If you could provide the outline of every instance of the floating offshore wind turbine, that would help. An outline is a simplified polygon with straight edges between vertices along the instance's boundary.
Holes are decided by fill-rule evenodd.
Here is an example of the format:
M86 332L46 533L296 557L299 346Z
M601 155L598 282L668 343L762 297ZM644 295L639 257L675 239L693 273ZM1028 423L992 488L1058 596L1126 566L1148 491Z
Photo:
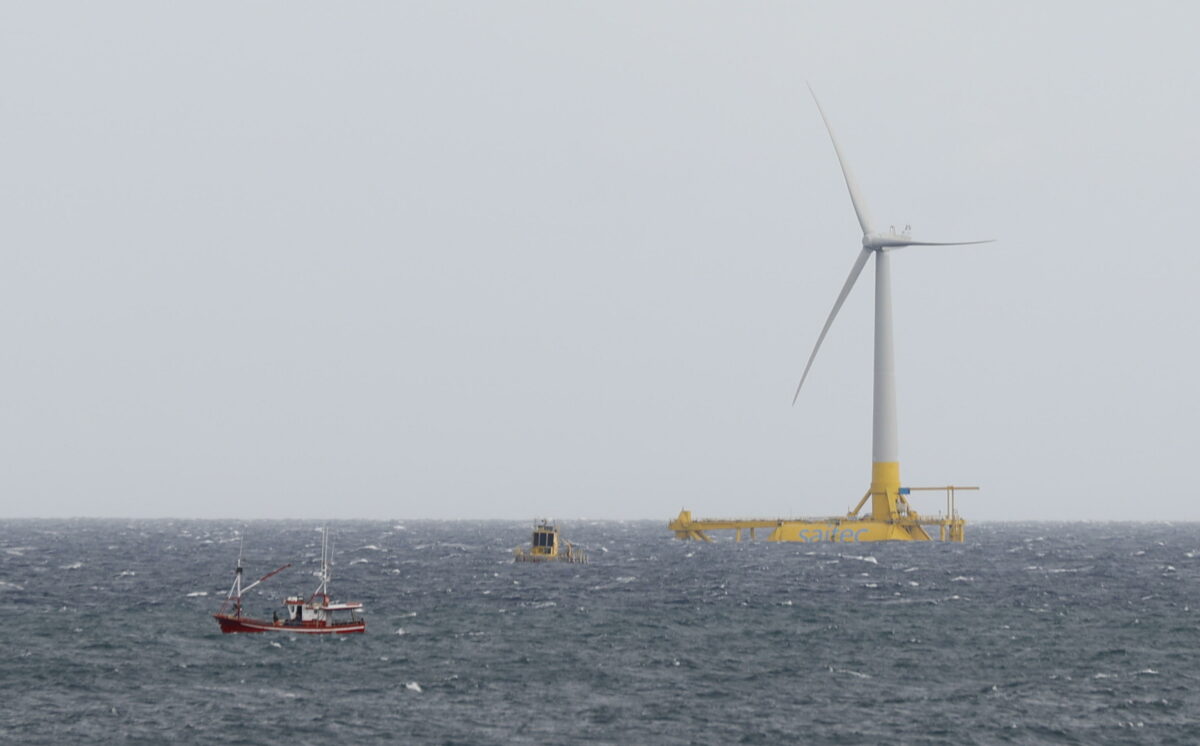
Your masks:
M693 518L691 511L684 509L667 526L680 539L712 541L707 532L734 529L736 541L741 541L745 530L753 541L757 529L768 532L767 541L804 542L860 542L898 540L931 540L925 527L937 526L940 540L963 542L965 520L958 515L955 505L955 490L978 490L978 486L900 487L894 375L889 251L906 246L959 245L988 243L984 241L937 242L913 240L907 228L898 234L893 227L887 233L874 230L865 204L815 92L813 96L832 141L862 232L862 247L818 337L793 398L794 406L827 332L870 257L874 256L876 272L875 299L873 454L871 485L858 504L843 517L817 518ZM938 517L924 517L911 508L905 495L914 490L946 490L946 513ZM872 501L870 516L859 515L868 498Z
M793 406L810 371L814 360L837 314L869 259L875 257L874 381L872 478L869 494L872 500L872 520L894 522L899 515L901 505L896 411L889 255L891 250L908 246L954 246L987 243L995 240L944 242L921 241L911 238L906 227L902 233L877 231L873 226L864 200L816 94L809 85L810 91L830 137L848 189L852 204L862 231L861 249L817 339L793 398Z

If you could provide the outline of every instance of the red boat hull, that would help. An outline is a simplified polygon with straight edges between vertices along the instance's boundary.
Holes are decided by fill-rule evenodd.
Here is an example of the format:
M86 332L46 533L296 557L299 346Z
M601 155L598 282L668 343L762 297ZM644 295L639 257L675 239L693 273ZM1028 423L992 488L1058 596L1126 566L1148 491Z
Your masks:
M312 621L299 624L285 624L282 620L275 622L224 614L213 614L223 633L250 633L277 632L297 634L352 634L365 632L365 621L338 623L331 623Z

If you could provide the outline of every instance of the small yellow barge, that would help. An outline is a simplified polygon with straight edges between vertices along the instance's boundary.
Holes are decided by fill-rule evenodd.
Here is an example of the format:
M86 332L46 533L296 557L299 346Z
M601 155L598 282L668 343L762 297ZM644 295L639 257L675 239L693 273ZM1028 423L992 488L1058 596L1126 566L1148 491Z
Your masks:
M514 550L514 562L561 562L585 564L587 560L586 554L581 550L576 548L569 542L561 539L557 526L543 519L534 525L531 546L528 550L520 546Z

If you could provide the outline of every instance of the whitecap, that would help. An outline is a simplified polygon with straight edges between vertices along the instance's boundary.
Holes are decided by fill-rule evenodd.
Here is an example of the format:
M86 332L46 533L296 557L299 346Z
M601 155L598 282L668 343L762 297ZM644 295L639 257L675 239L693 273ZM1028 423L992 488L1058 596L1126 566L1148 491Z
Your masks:
M423 691L418 682L413 681L405 684L406 690L415 692L416 693L420 693Z
M919 568L914 566L915 567L910 567L903 570L902 572L907 573L909 573L914 572L919 570Z
M974 582L975 578L972 576L957 576L953 578L952 577L951 582Z
M847 669L837 669L830 667L830 672L850 675L859 678L868 679L873 678L868 674Z
M272 641L268 644L273 647L277 648L281 648L283 647L281 643L277 641Z
M204 597L209 595L207 591L195 591L187 594L186 593L187 597Z
M369 560L362 558L358 558L353 560L349 563L350 565L365 564L369 562Z
M131 570L122 570L118 575L118 577L127 577L136 576L136 572Z
M399 627L398 629L397 627L395 634L401 636L407 634L405 629L403 627Z
M878 564L877 559L873 556L867 556L845 555L839 554L838 556L842 558L848 559L852 559L861 561L873 564Z
M79 569L83 567L83 562L77 561L66 565L60 566L60 569L67 570L74 570Z

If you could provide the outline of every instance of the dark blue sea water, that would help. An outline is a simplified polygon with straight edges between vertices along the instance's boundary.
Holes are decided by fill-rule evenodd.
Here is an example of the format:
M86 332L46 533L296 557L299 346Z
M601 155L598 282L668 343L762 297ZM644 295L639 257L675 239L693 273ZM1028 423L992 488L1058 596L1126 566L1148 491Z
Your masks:
M590 551L589 566L513 564L511 549L530 540L525 522L334 522L336 597L367 602L368 632L357 637L299 639L281 635L221 635L211 615L230 585L241 531L251 580L290 560L298 565L253 590L247 610L268 616L283 595L313 591L320 548L319 525L297 522L13 520L0 522L0 741L15 743L392 743L981 743L1200 743L1199 526L1192 524L970 524L965 544L700 544L675 540L662 523L579 522L563 524L564 536Z

